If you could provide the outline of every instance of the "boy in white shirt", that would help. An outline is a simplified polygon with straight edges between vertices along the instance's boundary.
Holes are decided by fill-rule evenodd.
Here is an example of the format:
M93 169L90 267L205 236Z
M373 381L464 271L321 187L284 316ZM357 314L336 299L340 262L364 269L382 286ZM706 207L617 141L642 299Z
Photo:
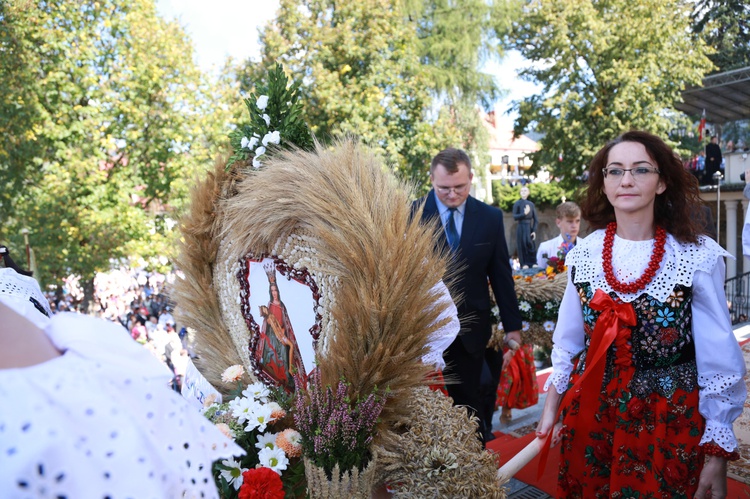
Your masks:
M569 246L563 251L566 253L576 245L579 239L578 234L580 229L581 211L578 205L573 202L568 201L560 204L556 209L556 224L561 233L555 238L546 241L540 244L537 251L536 260L539 267L546 268L548 259L558 257L558 253L565 242Z

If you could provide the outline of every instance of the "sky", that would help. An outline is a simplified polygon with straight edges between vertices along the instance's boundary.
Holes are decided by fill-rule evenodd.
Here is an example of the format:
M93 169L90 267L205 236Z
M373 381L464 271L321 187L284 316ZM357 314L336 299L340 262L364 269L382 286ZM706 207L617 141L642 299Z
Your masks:
M177 20L193 40L196 54L196 62L205 72L219 69L229 55L237 60L253 59L259 61L260 55L258 29L274 17L279 4L277 0L198 0L157 0L157 9L164 18ZM501 63L488 64L486 71L495 75L500 87L508 91L508 95L496 104L495 108L503 128L511 128L515 115L506 115L505 112L512 101L531 95L537 90L534 85L516 78L517 70L525 65L525 61L519 53L511 51Z

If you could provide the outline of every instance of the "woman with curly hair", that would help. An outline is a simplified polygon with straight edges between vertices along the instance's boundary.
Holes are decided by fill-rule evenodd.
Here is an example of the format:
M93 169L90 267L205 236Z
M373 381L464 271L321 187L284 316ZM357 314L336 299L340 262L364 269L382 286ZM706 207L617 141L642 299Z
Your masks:
M536 435L561 446L558 497L702 497L725 498L727 460L738 458L733 422L742 412L746 396L744 359L732 330L723 287L725 270L723 258L730 255L714 241L701 234L702 222L695 217L700 201L697 182L683 167L682 162L662 139L646 132L630 131L610 142L596 154L590 166L589 186L581 206L583 215L594 232L568 253L566 260L570 273L553 338L553 370L544 389L550 389Z

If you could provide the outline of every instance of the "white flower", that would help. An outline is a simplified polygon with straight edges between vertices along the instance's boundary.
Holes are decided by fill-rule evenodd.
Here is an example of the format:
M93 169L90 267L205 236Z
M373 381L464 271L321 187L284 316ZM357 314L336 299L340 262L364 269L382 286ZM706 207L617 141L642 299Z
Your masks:
M247 137L243 137L241 140L241 147L244 148L251 150L257 145L259 139L255 136L254 136L249 139Z
M226 470L222 470L220 474L228 483L234 486L235 490L239 490L243 482L243 478L242 473L249 470L246 468L241 468L239 463L233 459L227 459L220 463L230 469Z
M266 434L259 435L257 441L255 445L258 450L262 450L265 448L275 449L277 447L276 443L276 439L278 434L276 433L267 432Z
M256 103L257 107L261 110L265 110L266 107L269 99L267 95L262 95L257 99Z
M266 123L267 126L270 126L270 116L267 114L263 114L262 117Z
M261 407L255 400L247 398L241 398L239 399L235 399L235 404L231 405L233 416L237 419L239 423L244 423L245 421L249 421L254 418L258 408Z
M262 166L261 160L260 162L257 158L257 157L253 159L252 166L256 169L257 169Z
M228 383L232 383L237 381L243 376L245 372L243 366L237 364L229 367L222 373L221 377L223 382Z
M273 470L280 475L282 471L286 469L289 461L282 449L278 448L273 449L265 448L259 452L258 456L260 464Z
M259 146L255 151L255 156L256 158L263 155L266 151L266 147L262 146Z
M555 327L555 322L553 321L545 321L543 324L545 331L550 332L554 331Z
M249 384L245 390L242 393L243 396L262 402L266 402L270 393L269 389L261 382L254 382L256 383Z
M265 431L268 423L272 422L272 409L265 405L256 404L253 411L248 414L247 423L245 430L247 433L256 429L261 432Z
M278 144L280 143L280 133L279 131L275 131L273 132L269 132L263 137L262 142L263 146L267 146L269 143Z
M528 331L530 327L530 323L527 321L522 321L522 331Z
M521 301L519 304L519 309L523 312L527 312L531 310L531 306L528 302L524 301Z

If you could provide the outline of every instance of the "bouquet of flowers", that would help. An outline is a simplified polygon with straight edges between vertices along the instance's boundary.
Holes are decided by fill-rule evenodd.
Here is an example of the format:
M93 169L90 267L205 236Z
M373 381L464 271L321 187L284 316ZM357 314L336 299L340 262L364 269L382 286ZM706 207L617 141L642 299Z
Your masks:
M240 380L244 374L244 368L238 364L225 369L221 379L226 383L236 384L233 400L218 405L213 396L204 402L204 415L226 435L231 438L246 451L245 455L214 463L214 475L217 487L223 499L249 499L257 497L269 498L304 497L306 487L300 433L293 428L290 412L291 399L282 389L271 391L264 384L258 382L247 385L244 389Z
M547 276L564 273L567 269L565 262L566 255L575 245L569 240L570 236L566 234L564 235L563 242L559 247L556 256L548 257L546 272Z

